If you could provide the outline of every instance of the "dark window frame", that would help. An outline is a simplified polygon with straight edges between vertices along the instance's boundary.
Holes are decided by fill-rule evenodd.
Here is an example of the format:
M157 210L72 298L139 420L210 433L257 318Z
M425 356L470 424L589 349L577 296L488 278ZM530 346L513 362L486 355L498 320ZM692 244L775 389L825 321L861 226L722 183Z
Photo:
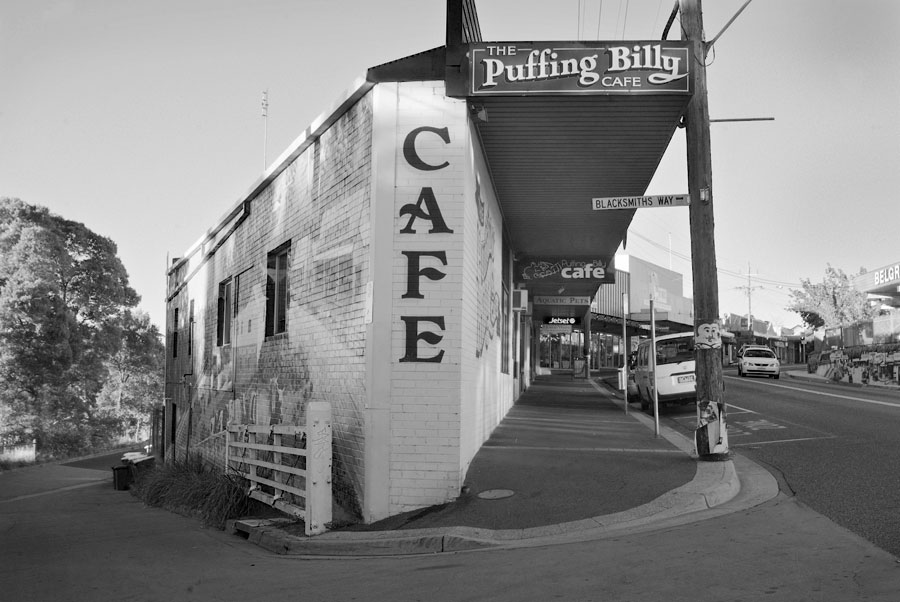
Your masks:
M192 298L189 302L189 313L188 336L188 342L187 355L192 357L192 352L194 337L194 325L195 321L194 308L194 301Z
M234 279L230 277L219 284L217 304L217 319L216 342L217 347L227 346L231 344L232 334L232 328L234 312Z
M509 289L505 283L502 286L501 329L501 372L504 374L510 374L510 359L512 342L510 336L510 322L511 318L510 313L510 304L511 302Z
M289 303L288 289L290 284L289 277L291 241L288 241L267 254L266 269L266 301L265 324L265 336L270 337L279 335L287 331L287 311Z
M179 315L179 310L176 306L174 309L173 321L172 338L172 357L177 359L178 355Z

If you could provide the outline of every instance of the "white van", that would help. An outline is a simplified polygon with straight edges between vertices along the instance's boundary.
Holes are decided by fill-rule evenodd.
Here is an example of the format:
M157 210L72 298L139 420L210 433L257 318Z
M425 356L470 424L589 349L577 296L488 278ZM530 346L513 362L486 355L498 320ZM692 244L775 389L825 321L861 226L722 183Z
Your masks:
M682 404L696 403L696 388L694 342L694 333L688 332L660 336L656 338L656 385L659 405L675 403ZM641 408L646 411L653 405L653 390L651 356L651 340L647 339L638 345L634 370L634 376Z

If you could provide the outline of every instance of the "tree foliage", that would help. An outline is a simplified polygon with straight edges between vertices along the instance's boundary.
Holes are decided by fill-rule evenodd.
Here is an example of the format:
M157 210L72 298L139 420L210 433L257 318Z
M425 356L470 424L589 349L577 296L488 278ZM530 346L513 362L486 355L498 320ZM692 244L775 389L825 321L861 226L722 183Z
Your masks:
M148 426L151 410L164 396L164 345L160 332L146 313L125 311L119 326L121 334L121 345L109 357L106 364L108 375L105 385L98 397L98 406L107 410L117 417L125 434L133 437Z
M18 199L0 198L0 403L5 404L8 422L0 426L0 434L35 437L39 446L60 453L83 450L101 442L104 437L112 436L120 417L99 407L97 402L116 366L115 359L133 339L153 335L148 318L130 314L140 298L129 285L127 272L118 257L116 243L81 224L50 213L46 208L30 205ZM147 352L162 354L157 332L157 345L147 345ZM157 370L151 361L138 362L141 370Z
M809 279L801 279L801 289L790 291L792 302L786 309L798 313L807 325L814 328L846 326L861 321L870 319L878 312L867 303L866 294L854 288L849 277L843 270L827 265L825 275L821 283L814 283Z

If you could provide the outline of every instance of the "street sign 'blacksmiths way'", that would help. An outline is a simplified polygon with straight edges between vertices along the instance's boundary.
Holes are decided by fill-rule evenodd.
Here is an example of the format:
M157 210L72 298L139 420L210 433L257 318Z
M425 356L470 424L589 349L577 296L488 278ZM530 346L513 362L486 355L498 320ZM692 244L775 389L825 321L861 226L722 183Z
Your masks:
M624 209L652 208L657 207L690 206L690 196L687 194L679 194L677 195L661 195L647 196L592 198L593 210Z

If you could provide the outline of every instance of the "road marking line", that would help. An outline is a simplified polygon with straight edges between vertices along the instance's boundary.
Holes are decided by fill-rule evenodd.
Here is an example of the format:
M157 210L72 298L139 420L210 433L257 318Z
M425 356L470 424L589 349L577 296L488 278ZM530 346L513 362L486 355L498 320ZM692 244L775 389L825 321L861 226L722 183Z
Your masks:
M834 439L838 437L830 436L832 437L818 437L800 438L779 440L775 440L756 442L736 444L736 446L753 446L770 444L781 443L793 442L808 441L819 440Z
M97 479L91 482L59 488L45 492L23 495L11 498L0 500L0 504L34 498L66 491L83 488L95 485L95 484L108 479Z
M823 392L817 390L813 390L802 388L763 382L761 384L801 392L847 400L857 401L872 404L900 408L900 403L896 403L873 400L849 396ZM728 377L732 379L737 377Z
M498 445L491 445L485 444L482 449L524 450L553 451L599 452L617 452L638 453L642 452L649 453L684 453L678 449L642 449L620 448L579 447L559 447L537 446L520 446Z

